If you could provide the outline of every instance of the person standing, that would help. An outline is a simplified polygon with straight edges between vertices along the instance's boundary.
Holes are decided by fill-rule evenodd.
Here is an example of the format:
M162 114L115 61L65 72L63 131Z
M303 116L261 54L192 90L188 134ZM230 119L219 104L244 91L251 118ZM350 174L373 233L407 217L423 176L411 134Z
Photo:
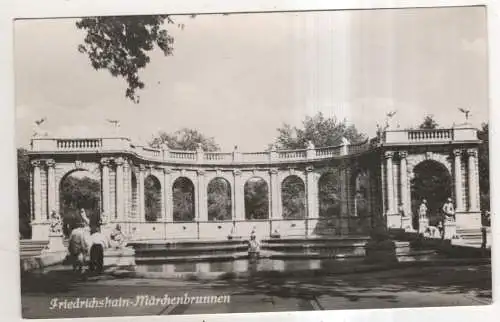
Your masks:
M91 236L90 257L90 270L99 273L103 272L104 262L104 249L111 247L108 239L101 231L101 229L98 225L94 230Z

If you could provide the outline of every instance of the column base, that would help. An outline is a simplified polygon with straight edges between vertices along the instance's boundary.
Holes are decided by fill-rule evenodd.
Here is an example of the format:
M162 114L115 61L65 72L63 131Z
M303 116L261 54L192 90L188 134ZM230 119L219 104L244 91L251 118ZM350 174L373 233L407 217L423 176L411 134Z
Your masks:
M412 219L410 216L406 216L401 218L401 228L405 230L406 231L411 231L413 230Z
M443 239L448 240L452 240L452 239L456 238L456 226L455 222L449 221L445 221L444 226L444 234Z
M462 212L458 212L457 210L456 215L455 222L457 229L479 229L482 227L481 220L481 215L480 211Z
M43 250L44 253L49 253L65 251L66 249L63 242L65 237L61 234L53 234L49 236L49 242L46 249Z
M393 214L387 213L386 217L387 223L387 228L391 228L398 229L402 228L401 223L402 225L402 219L400 214L396 213L391 213Z
M429 219L427 218L420 218L419 220L419 224L418 231L420 234L424 234L429 226Z
M48 222L33 222L31 223L32 231L32 240L43 241L47 241L49 240L50 230L50 223Z

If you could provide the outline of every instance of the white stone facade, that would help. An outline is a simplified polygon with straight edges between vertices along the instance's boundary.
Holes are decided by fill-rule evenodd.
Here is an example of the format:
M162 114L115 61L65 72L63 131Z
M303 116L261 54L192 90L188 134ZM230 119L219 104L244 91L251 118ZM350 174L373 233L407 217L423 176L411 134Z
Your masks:
M478 140L472 136L454 134L457 128L433 134L411 131L387 131L383 137L357 145L321 148L310 146L305 150L244 153L237 151L230 153L206 153L202 151L173 151L132 146L127 138L75 139L42 138L33 140L30 155L32 161L31 182L33 239L48 239L48 215L52 210L59 211L59 191L62 181L67 175L80 170L88 171L101 181L101 217L106 224L120 223L126 232L138 239L225 239L235 227L239 234L248 235L253 229L262 237L268 237L276 229L284 236L311 236L317 234L325 224L331 228L329 234L343 235L352 234L367 234L375 224L382 222L389 228L403 228L399 210L401 204L406 214L412 215L410 183L417 165L425 161L437 162L450 174L453 184L452 189L457 211L457 228L476 228L480 223L479 211ZM231 219L223 221L208 221L207 186L214 178L223 178L229 183L231 194ZM244 188L249 179L256 177L262 179L268 187L269 212L267 219L245 220ZM304 184L306 217L299 219L283 219L282 182L291 176L299 178ZM339 175L340 213L333 218L320 218L319 185L321 176L332 171ZM190 222L174 222L173 185L181 177L189 179L194 185L194 220ZM155 222L146 222L144 184L147 176L154 176L161 188L161 213ZM462 139L458 142L448 140L455 135ZM363 204L358 203L361 194Z

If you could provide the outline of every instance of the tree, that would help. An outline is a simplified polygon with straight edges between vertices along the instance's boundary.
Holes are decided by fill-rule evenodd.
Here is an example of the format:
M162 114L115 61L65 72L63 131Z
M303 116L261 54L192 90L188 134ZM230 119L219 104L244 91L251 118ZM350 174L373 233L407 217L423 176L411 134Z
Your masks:
M208 199L208 220L230 220L232 211L231 190L229 182L225 179L219 177L210 181L207 188L208 192L207 201Z
M274 146L279 149L302 149L306 148L309 141L312 141L316 147L336 146L341 144L343 136L352 143L358 143L365 140L366 136L358 131L354 125L350 125L345 121L339 121L336 117L326 118L321 112L312 117L306 117L302 124L302 128L294 127L286 123L282 127L277 129L278 135L274 142Z
M154 222L158 220L161 216L161 185L159 181L155 177L151 176L147 176L144 182L145 206L145 220L149 222Z
M435 129L439 127L439 125L435 120L433 116L434 115L427 115L422 122L419 127L421 129Z
M158 148L165 144L169 149L195 151L200 144L204 151L218 151L219 147L213 138L209 137L194 129L184 128L173 133L160 132L148 143L152 147ZM179 221L190 221L194 220L194 189L190 180L182 178L186 180L178 180L173 188L174 212L174 220ZM208 190L208 198L212 206L208 208L210 213L213 218L227 218L231 213L231 208L227 211L227 204L231 204L230 194L219 193L220 185L211 185ZM151 199L161 198L159 191L151 190Z
M481 209L490 211L490 194L489 161L489 123L484 123L481 128L478 132L478 137L482 142L479 147L479 153L478 157L479 165L480 189Z
M208 151L210 152L217 151L220 149L213 137L207 137L198 131L193 129L184 128L180 130L173 133L160 132L153 138L149 144L152 147L158 148L165 143L169 149L178 150L185 150L192 151L196 150L200 143L204 151Z
M247 220L258 219L269 219L269 202L268 185L264 180L260 178L255 177L248 180L245 185L244 189L245 197L244 201L245 203L245 217Z
M61 183L60 198L60 211L63 221L64 232L67 234L80 223L81 219L79 211L82 207L86 212L92 226L97 224L100 219L100 181L89 177L77 177L69 174Z
M349 125L346 120L340 121L335 117L326 118L321 112L312 117L306 117L302 124L301 128L285 124L278 130L278 136L275 140L274 147L278 149L303 149L307 147L309 140L317 147L337 146L342 144L342 138L344 137L352 143L359 143L365 141L367 137L356 129L354 125ZM338 189L338 172L333 169L328 175L328 180L322 180L323 184L319 185L319 197L321 201L320 213L322 218L330 218L339 215L340 209L340 197ZM289 212L301 213L305 207L302 194L303 184L301 180L289 181L286 186L282 187L283 198L283 202Z
M158 47L166 56L172 55L174 38L163 27L165 22L170 25L175 23L170 17L162 15L149 15L147 16L107 16L83 18L76 23L77 28L86 31L84 42L77 47L79 51L87 55L93 68L97 70L104 69L109 71L113 77L122 77L126 81L128 86L125 93L126 97L137 103L140 101L136 91L145 87L139 75L140 70L145 68L150 61L148 53Z
M27 154L27 150L22 148L17 148L17 160L18 190L18 200L19 232L22 238L30 238L31 234L30 221L31 223L30 196L30 169L29 158Z

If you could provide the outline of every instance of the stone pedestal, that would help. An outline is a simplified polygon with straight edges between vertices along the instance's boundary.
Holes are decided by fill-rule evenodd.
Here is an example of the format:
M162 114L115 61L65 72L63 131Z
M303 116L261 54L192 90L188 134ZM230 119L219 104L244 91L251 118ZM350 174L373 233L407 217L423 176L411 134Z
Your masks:
M402 218L400 214L396 213L390 214L388 213L386 217L387 217L387 228L391 228L395 229L404 228L400 225L402 224Z
M456 233L456 225L454 221L445 221L444 226L444 239L447 240L451 240L455 237Z
M455 223L458 228L463 229L479 229L482 227L481 220L481 213L479 212L457 212L456 215L456 221Z
M407 216L405 216L401 218L401 228L405 230L406 231L411 231L413 230L411 217Z
M46 249L43 250L44 253L50 253L57 252L66 251L66 247L64 245L64 238L63 234L52 234L50 235L49 236L49 242Z
M418 231L420 234L424 234L429 225L429 219L427 218L419 218L419 227Z

